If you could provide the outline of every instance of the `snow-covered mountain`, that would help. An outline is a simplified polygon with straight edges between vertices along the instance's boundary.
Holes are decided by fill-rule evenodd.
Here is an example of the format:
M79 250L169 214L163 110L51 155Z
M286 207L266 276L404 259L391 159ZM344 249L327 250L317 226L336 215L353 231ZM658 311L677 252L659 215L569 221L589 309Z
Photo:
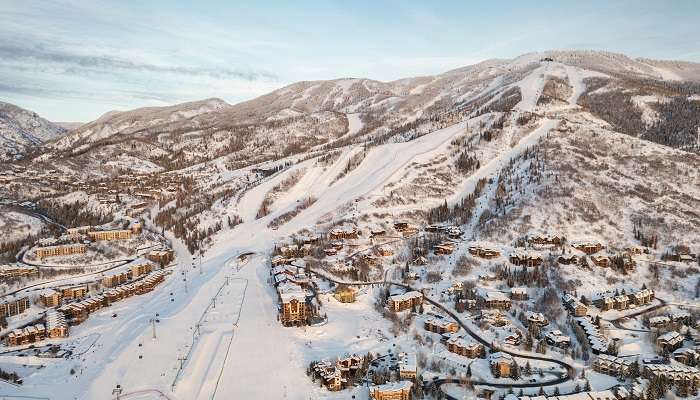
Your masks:
M607 92L615 92L630 100L633 86L640 96L666 95L670 91L694 91L698 87L684 82L700 81L700 65L693 63L634 59L619 54L595 51L553 51L527 54L510 60L491 60L437 75L402 79L390 82L348 78L328 81L306 81L293 84L246 102L230 105L219 99L210 99L164 107L148 107L125 112L111 112L92 122L81 126L62 138L49 144L46 149L60 153L83 154L98 147L136 140L146 145L155 156L146 159L168 157L178 165L191 164L233 152L241 146L241 151L261 150L287 154L334 142L342 138L344 143L366 136L377 137L401 131L455 110L487 103L506 94L514 100L517 94L513 84L548 60L572 68L588 71L582 79L596 77ZM583 82L571 82L579 96L585 88ZM350 121L361 121L364 129L352 129ZM262 137L276 139L271 142Z
M33 112L5 102L0 102L0 161L20 158L27 152L47 141L63 135L67 130L41 117Z

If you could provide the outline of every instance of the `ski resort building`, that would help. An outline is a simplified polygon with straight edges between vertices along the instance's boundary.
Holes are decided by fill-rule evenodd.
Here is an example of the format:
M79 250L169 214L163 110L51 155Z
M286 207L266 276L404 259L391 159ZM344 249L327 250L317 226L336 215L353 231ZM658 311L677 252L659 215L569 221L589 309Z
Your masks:
M514 364L514 360L513 357L506 353L501 352L492 353L489 357L489 363L494 370L498 371L499 376L506 377L510 375L510 371Z
M40 247L36 248L35 253L38 258L43 259L47 257L58 256L66 256L76 254L82 254L86 252L87 248L86 244L78 243L73 244L69 244L59 245Z
M64 316L62 313L52 310L51 310L46 313L45 321L46 319L46 333L49 338L58 338L67 337L69 334L69 329Z
M56 307L61 305L62 293L52 289L45 289L40 292L39 297L40 302L47 308Z
M468 248L469 253L474 256L486 259L492 259L500 256L502 254L498 250L490 248L483 246L475 245Z
M285 282L278 285L279 303L278 310L280 322L285 326L296 326L307 325L314 312L314 308L311 301L313 295L308 293L300 286L291 282Z
M461 336L452 336L446 343L448 351L456 354L470 358L477 358L481 357L484 353L484 346L481 344L467 339Z
M411 400L411 391L412 383L408 381L400 381L398 382L392 382L380 385L370 387L370 395L373 400Z
M656 344L661 350L666 352L671 353L682 346L684 339L682 335L675 331L671 331L659 336L656 340Z
M565 307L570 313L576 317L582 317L586 315L588 311L588 307L582 303L572 295L567 293L563 296L562 301Z
M411 291L403 294L395 295L389 297L388 302L388 308L396 312L404 311L405 310L409 310L422 304L423 300L423 294L417 291Z
M105 241L120 240L131 239L133 234L132 230L98 230L94 231L89 231L88 236L91 240L96 241L100 241L107 240Z
M543 261L542 256L538 253L531 251L518 251L511 254L509 258L510 262L514 265L519 266L534 267L540 265Z
M578 242L571 245L576 249L588 255L596 253L604 249L604 247L601 243L593 242Z
M5 342L6 346L17 346L29 344L42 340L46 337L46 330L44 325L40 324L36 324L20 329L15 329L8 334L5 338Z
M485 307L489 308L493 308L501 310L509 310L512 305L511 299L505 294L501 292L495 291L486 291L481 294L481 297L484 303Z
M8 317L20 314L22 313L30 307L29 297L26 296L22 297L16 297L8 296L0 305L0 317Z
M459 326L455 321L445 318L432 317L425 320L424 325L424 329L428 331L441 334L450 333L454 333L459 330Z
M624 376L628 375L632 364L632 360L605 354L599 354L593 362L593 369L597 372L616 377Z

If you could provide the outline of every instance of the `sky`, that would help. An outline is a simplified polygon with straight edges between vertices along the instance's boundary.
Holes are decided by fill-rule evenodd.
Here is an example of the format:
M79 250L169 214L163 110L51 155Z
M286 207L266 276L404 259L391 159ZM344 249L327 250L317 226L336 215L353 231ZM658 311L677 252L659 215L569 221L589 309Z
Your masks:
M623 53L630 56L700 62L700 4L696 1L445 1L293 1L277 2L141 0L103 1L30 1L0 0L0 100L27 108L52 121L88 122L109 111L166 105L218 96L231 104L250 99L296 81L356 77L387 81L412 76L434 74L493 58L511 58L528 52L567 49L597 49Z

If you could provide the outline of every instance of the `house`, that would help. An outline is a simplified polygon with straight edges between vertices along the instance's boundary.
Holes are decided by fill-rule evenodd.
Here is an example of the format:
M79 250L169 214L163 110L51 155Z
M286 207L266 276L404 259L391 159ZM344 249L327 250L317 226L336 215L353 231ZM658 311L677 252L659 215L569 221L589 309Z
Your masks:
M534 267L540 265L543 261L542 256L538 253L531 251L516 251L510 255L509 260L513 265L529 267Z
M445 241L446 242L441 242L440 244L433 246L433 251L435 255L449 255L453 253L454 251L455 245L453 242Z
M329 391L338 391L342 389L347 380L342 377L342 373L340 369L336 366L327 361L322 361L313 366L315 374L321 378L323 383Z
M601 243L593 242L578 242L571 245L576 249L588 255L590 255L602 250L605 247Z
M625 377L629 375L631 364L632 366L632 360L628 358L623 358L605 354L599 354L592 364L594 371L608 375L618 377Z
M389 309L398 312L411 309L418 306L422 304L423 300L423 294L417 291L410 291L405 293L391 296L389 297L388 302Z
M341 370L341 373L345 373L350 371L354 371L360 368L362 360L359 356L352 354L354 355L338 358L336 362L336 366Z
M494 308L502 310L509 310L511 307L511 299L502 292L494 291L487 291L481 295L481 297L484 303L485 307L490 308Z
M339 285L335 291L334 296L339 302L344 303L350 303L355 302L356 298L357 289L344 285Z
M377 385L370 387L370 395L373 400L411 400L411 392L412 382L408 381L400 381L398 382L392 382L380 385Z
M43 259L47 257L58 256L64 256L76 254L81 254L85 253L87 248L85 244L79 243L75 244L69 244L50 246L40 247L36 248L35 253L38 258Z
M469 340L468 340L461 336L453 335L446 343L448 351L463 356L470 358L477 358L481 357L484 353L484 347L482 344Z
M536 236L529 237L528 240L529 243L535 245L561 245L563 242L563 238L555 235L551 236L552 235L534 235Z
M370 229L370 236L374 238L375 237L382 237L386 235L386 230L383 228L379 227L375 227Z
M504 343L511 346L518 346L521 344L522 340L522 335L520 331L519 330L514 333L509 335L504 339Z
M328 248L324 249L324 252L326 256L334 256L338 254L338 250L333 247Z
M570 337L565 335L559 330L553 330L546 333L544 338L549 345L565 349L569 347L571 341Z
M400 353L398 359L399 375L399 379L404 380L414 380L417 376L417 358L415 353Z
M60 306L62 297L61 293L55 290L51 289L45 289L40 292L39 297L40 302L46 307L48 308Z
M453 320L441 317L433 317L425 320L424 325L424 329L431 332L442 334L448 333L449 332L454 333L458 331L459 327L457 323Z
M20 314L22 313L30 307L29 296L19 297L8 296L0 305L0 317L8 317Z
M529 296L528 295L527 288L523 287L513 287L515 288L511 288L511 299L513 300L520 301L524 301L528 300Z
M357 239L360 233L354 225L349 227L334 228L328 233L328 237L332 240L347 239Z
M497 371L498 376L505 377L509 376L511 369L514 364L514 360L513 357L506 353L500 352L492 353L489 357L489 363L493 371Z
M534 326L543 327L548 325L548 321L547 319L542 313L538 312L527 311L526 314L526 318L528 322L528 326Z
M131 239L133 234L132 230L97 230L93 231L88 231L88 237L93 241L101 241L105 240L109 241L116 240L122 240Z
M480 319L495 327L501 327L510 324L510 321L504 314L500 309L482 309L480 312Z
M670 317L666 316L657 316L653 317L649 317L649 326L653 328L659 328L664 327L670 324L672 322L671 321Z
M469 253L474 256L486 259L490 259L498 257L501 255L500 251L487 247L478 245L468 246Z
M394 249L387 245L379 245L376 250L378 255L381 256L386 257L394 255Z
M592 255L590 257L593 264L599 267L605 268L609 266L610 262L610 260L608 256L604 255Z
M675 331L670 331L660 336L656 339L656 343L658 347L664 351L671 353L682 346L684 339L682 335Z
M563 255L559 257L558 258L557 260L559 264L568 265L573 265L577 264L579 260L578 256L572 254L572 255L567 256Z

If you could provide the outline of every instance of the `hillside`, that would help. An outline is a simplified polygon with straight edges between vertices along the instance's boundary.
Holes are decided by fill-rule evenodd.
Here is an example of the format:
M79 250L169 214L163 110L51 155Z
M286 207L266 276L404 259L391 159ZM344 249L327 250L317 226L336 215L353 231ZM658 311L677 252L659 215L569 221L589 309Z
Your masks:
M4 161L21 158L24 154L45 142L56 138L64 134L66 129L44 119L35 113L8 103L0 102L0 161Z

